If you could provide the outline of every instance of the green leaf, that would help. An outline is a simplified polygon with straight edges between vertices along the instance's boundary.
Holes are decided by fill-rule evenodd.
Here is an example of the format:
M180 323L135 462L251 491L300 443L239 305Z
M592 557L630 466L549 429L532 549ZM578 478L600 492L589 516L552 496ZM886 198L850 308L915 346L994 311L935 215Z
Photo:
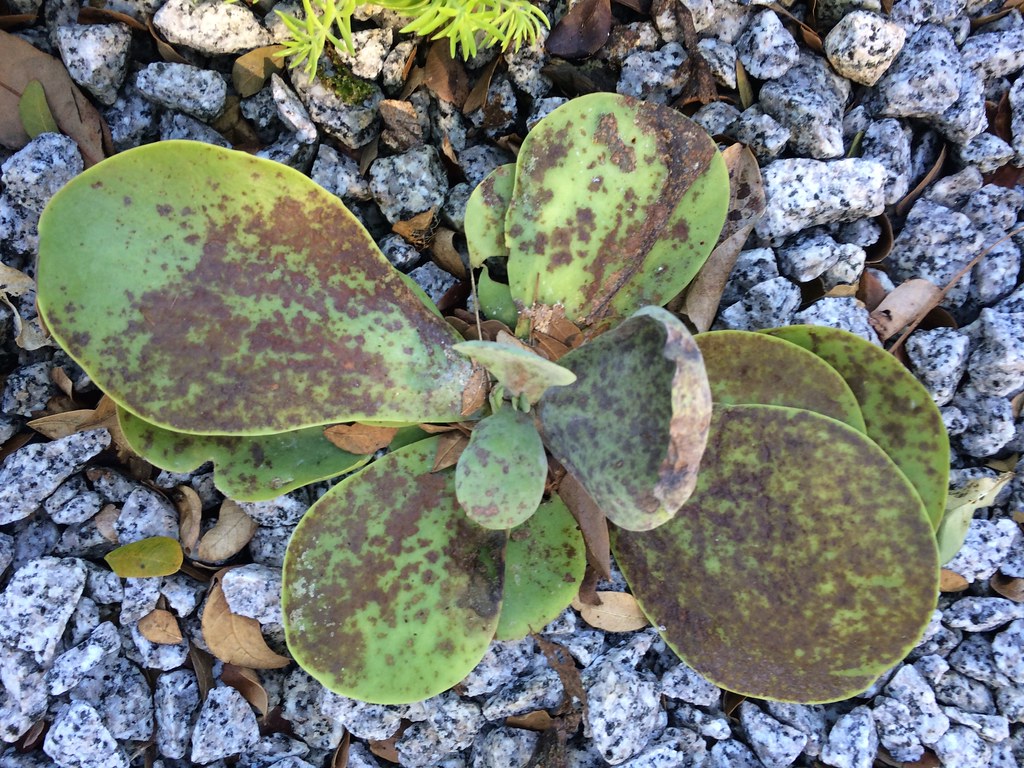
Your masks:
M485 260L492 258L508 259L509 251L505 241L505 218L508 206L511 199L516 167L514 163L497 167L474 189L467 202L464 219L465 234L470 258L470 264L474 269L483 265Z
M551 500L542 504L531 518L511 531L506 551L504 591L503 603L495 640L514 640L523 638L532 632L539 632L568 606L576 595L582 582L586 565L585 545L574 518L559 497L553 496Z
M157 427L119 407L118 419L126 440L132 449L156 467L174 472L191 472L207 461L215 463L215 485L225 496L238 501L259 501L274 498L297 488L351 471L367 463L371 456L358 456L341 450L325 438L323 427L311 427L289 432L248 437L187 434Z
M499 320L510 328L515 328L518 317L518 311L512 298L510 289L507 284L498 282L491 278L488 270L485 265L480 274L477 285L477 292L480 309L487 318Z
M530 416L508 405L479 421L471 434L469 443L459 458L456 466L455 489L460 506L473 521L487 528L504 530L519 525L534 514L542 500L548 466L543 444Z
M461 419L461 395L473 367L451 350L459 338L443 319L426 308L382 255L367 232L337 198L294 169L238 152L196 142L165 141L122 152L75 178L50 201L39 223L38 299L40 310L55 338L114 401L154 425L179 432L242 435L280 433L341 420L446 421Z
M47 132L60 133L59 128L50 110L42 84L39 80L30 80L25 86L18 103L19 116L26 133L32 138Z
M1002 489L1014 476L1011 471L995 477L980 477L969 482L963 487L950 492L945 513L936 534L940 563L945 564L954 558L963 545L975 512L979 509L991 506Z
M613 552L636 598L671 648L698 672L724 688L748 696L808 703L841 700L861 691L915 647L931 617L938 594L938 558L931 524L914 488L881 449L861 433L833 419L804 410L771 406L738 405L716 408L706 454L694 494L673 521L649 533L613 532Z
M728 173L715 144L703 129L673 109L610 93L594 93L568 101L537 124L525 138L517 160L514 190L505 221L509 281L513 297L528 309L536 303L564 306L566 316L577 323L592 324L603 319L627 316L644 305L663 305L686 286L712 251L724 223L729 197Z
M306 671L332 691L365 701L390 705L418 701L444 691L460 681L482 658L497 627L501 598L506 532L485 530L468 519L457 503L452 472L430 473L438 440L435 436L391 453L335 486L305 514L291 537L284 563L282 601L286 638L291 655Z
M927 391L903 365L883 349L851 333L827 327L800 325L770 330L766 332L809 350L833 367L846 380L858 402L865 422L866 434L886 452L916 488L927 509L934 528L938 526L945 512L949 473L949 440L941 415Z
M178 541L169 537L157 536L147 538L118 547L107 554L104 559L117 576L124 578L155 577L171 575L179 570L183 561L183 552Z
M550 389L537 405L539 424L546 448L581 482L599 508L617 525L632 530L649 530L671 518L692 492L706 439L711 410L711 396L699 349L684 325L666 310L652 307L643 309L617 327L565 355L559 362L578 376L574 385Z
M697 335L696 340L702 354L715 405L757 404L786 406L806 409L837 419L864 433L864 419L851 389L837 371L817 356L793 344L765 334L745 331L716 331Z
M465 341L455 345L455 350L485 367L512 396L524 395L531 404L536 403L549 388L570 385L576 380L575 374L558 364L550 361L531 351L512 345L487 341Z

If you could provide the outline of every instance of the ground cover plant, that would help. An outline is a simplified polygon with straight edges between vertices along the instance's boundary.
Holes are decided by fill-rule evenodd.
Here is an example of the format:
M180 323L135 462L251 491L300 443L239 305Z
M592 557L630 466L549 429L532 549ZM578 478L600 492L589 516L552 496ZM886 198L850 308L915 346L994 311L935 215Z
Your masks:
M515 164L497 169L475 192L467 209L466 236L486 321L445 321L410 280L390 266L365 230L340 201L296 171L240 153L194 143L164 142L123 153L80 175L55 196L40 221L39 309L54 337L115 402L127 441L155 465L184 472L212 459L219 488L238 499L259 499L354 470L311 507L292 536L284 568L283 606L289 650L297 662L327 687L355 698L388 704L422 699L456 684L480 660L491 640L522 637L559 615L581 588L585 566L607 571L609 545L646 615L681 657L720 686L748 695L812 702L841 699L866 687L914 645L932 614L939 580L935 533L945 510L947 446L942 421L923 388L884 351L842 330L796 327L764 333L691 333L677 316L662 308L694 281L719 238L730 202L727 166L707 134L675 111L610 94L595 94L566 103L529 132ZM389 453L360 469L374 448L340 450L338 425L385 438Z

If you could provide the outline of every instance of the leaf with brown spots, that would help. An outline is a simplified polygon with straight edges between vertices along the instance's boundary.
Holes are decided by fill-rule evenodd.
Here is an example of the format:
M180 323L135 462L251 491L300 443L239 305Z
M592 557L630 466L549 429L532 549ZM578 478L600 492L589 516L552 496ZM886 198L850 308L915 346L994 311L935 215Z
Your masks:
M123 152L72 180L49 203L39 223L38 304L53 335L113 399L144 420L165 430L206 435L266 435L343 421L442 422L460 419L462 393L473 367L450 349L459 338L390 264L363 227L335 196L290 167L198 142L165 141Z
M483 341L465 341L454 346L456 350L488 370L507 391L513 397L525 396L529 403L536 403L549 388L563 387L573 383L577 378L571 371L542 357L528 348L512 344Z
M465 219L465 233L470 256L470 264L474 269L483 266L485 260L492 258L508 259L509 251L505 239L505 217L512 195L515 178L515 163L496 167L472 192L466 206Z
M695 491L674 519L655 530L642 533L613 531L613 553L640 605L671 648L704 677L729 690L756 697L807 703L841 700L863 690L915 646L932 616L938 592L938 556L931 524L916 491L886 454L863 434L835 420L801 409L759 405L717 406ZM823 460L831 470L822 476Z
M304 516L290 539L283 570L282 606L288 647L300 665L330 690L365 701L392 705L421 700L456 685L483 657L499 621L507 532L486 530L468 519L457 503L452 472L431 473L439 437L433 437L392 452L329 490Z
M569 386L549 389L537 404L538 422L546 447L579 482L613 523L631 530L649 530L671 518L693 490L704 447L711 410L711 396L699 349L682 322L661 308L649 307L561 358L560 363L577 375L577 381Z
M571 100L548 115L527 135L517 159L513 194L505 220L505 240L509 249L508 276L513 298L525 307L562 305L566 317L582 326L628 315L645 305L663 305L692 279L718 240L730 198L726 166L713 141L702 128L672 109L614 94L598 93Z
M188 473L210 460L215 464L214 482L218 489L227 496L239 501L259 501L274 498L299 487L351 471L366 463L370 457L342 451L325 436L323 428L318 426L283 433L254 436L214 436L187 434L157 427L119 407L118 419L126 440L133 450L155 466L173 472Z
M223 570L215 575L203 609L201 623L203 638L211 653L223 662L253 669L277 669L291 664L291 659L275 653L268 647L262 635L259 622L251 618L235 614L231 611L221 585Z

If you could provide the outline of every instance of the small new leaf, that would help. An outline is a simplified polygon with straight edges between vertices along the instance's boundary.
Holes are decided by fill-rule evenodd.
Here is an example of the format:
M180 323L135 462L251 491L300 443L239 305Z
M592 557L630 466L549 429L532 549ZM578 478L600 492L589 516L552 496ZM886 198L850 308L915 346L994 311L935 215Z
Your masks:
M183 559L182 549L178 541L169 537L158 536L144 539L121 546L107 554L104 559L117 576L124 578L156 577L174 574L180 569Z
M34 138L43 133L51 132L58 133L59 129L48 106L45 93L42 85L39 80L32 80L26 84L18 104L19 114L25 131L30 137Z
M535 404L550 387L566 386L576 381L576 375L560 365L553 363L526 349L503 344L481 341L467 341L454 345L456 350L486 368L513 397L525 395L530 404Z

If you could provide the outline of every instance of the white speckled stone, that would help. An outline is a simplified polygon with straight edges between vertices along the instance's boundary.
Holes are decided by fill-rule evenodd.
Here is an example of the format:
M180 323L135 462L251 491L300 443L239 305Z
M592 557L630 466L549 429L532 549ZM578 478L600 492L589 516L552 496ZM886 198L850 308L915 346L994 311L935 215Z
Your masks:
M805 52L800 55L797 63L777 79L764 84L759 94L761 108L791 131L790 145L796 154L822 160L844 156L843 127L843 114L850 92L849 82L835 75L821 57Z
M680 703L670 708L673 716L672 722L685 727L699 733L705 737L716 740L730 739L732 732L729 720L720 714L710 714L702 710L684 703Z
M804 734L807 738L802 753L810 757L818 757L827 735L826 726L826 717L824 707L819 705L807 705L770 701L766 701L765 705L770 715L780 722L792 727Z
M989 80L1010 75L1024 67L1024 26L1019 25L998 31L977 33L971 36L963 45L961 51L965 65L974 70L983 78Z
M1020 541L1021 536L1018 526L1010 519L991 520L975 519L971 522L964 545L956 556L944 567L961 575L969 582L986 579L992 576L1009 554L1015 543Z
M763 765L750 748L741 742L734 739L727 740L718 742L712 746L706 764L706 768L763 768Z
M167 109L179 111L203 121L213 120L224 110L227 93L227 84L216 72L186 64L158 62L144 66L135 76L134 85L144 98ZM237 8L241 7L224 4L225 8Z
M84 702L75 702L61 708L43 742L43 750L62 768L128 768L128 759L103 723L96 710Z
M800 303L800 289L787 278L777 277L760 283L752 287L741 300L723 310L720 314L716 326L724 329L741 330L755 330L789 325Z
M485 723L478 704L462 699L452 692L446 692L416 705L417 716L410 712L407 716L416 721L402 735L396 745L401 765L411 768L423 768L440 764L447 756L469 747Z
M999 597L965 596L958 600L944 612L943 622L948 626L972 632L981 632L995 629L1015 620L1024 618L1024 605Z
M236 689L225 686L212 689L203 704L192 735L191 762L203 765L244 752L259 740L259 731L255 714L250 706Z
M954 725L934 744L933 748L942 765L960 768L990 768L992 755L990 746L976 733L972 729L962 726Z
M436 303L440 301L441 297L457 282L456 278L446 271L437 266L434 262L429 261L409 272L409 275L424 291L431 300Z
M324 687L301 669L296 669L287 676L282 696L282 716L291 723L293 734L314 749L327 750L335 749L344 737L344 728L340 721L324 713L322 705L327 693Z
M116 739L144 741L152 738L155 726L153 701L149 684L145 676L138 666L125 658L110 654L83 675L78 685L70 691L71 701L84 701L94 707L110 732Z
M162 495L148 488L140 487L131 493L124 502L121 512L114 524L120 544L125 544L156 536L167 537L177 539L179 530L178 513L172 504Z
M698 41L698 48L717 82L727 88L736 89L736 65L737 57L735 48L728 43L716 38L706 38Z
M953 707L944 707L943 710L952 723L965 726L973 731L986 741L992 743L1003 741L1009 737L1009 720L1003 715L988 715L966 712Z
M677 42L671 42L654 51L639 50L627 56L623 61L617 89L619 93L666 105L680 93L686 82L686 68L682 66L688 57L682 45Z
M765 163L780 154L791 138L791 130L763 110L761 106L754 104L728 125L728 133L739 142L749 147L761 163Z
M83 169L84 164L76 143L69 137L54 133L44 133L31 140L22 148L5 160L1 167L4 199L25 212L33 214L29 222L33 230L38 216L54 194Z
M200 703L200 693L195 673L185 668L163 674L157 679L154 696L156 727L156 741L160 753L167 758L178 759L185 757L188 752L194 722Z
M153 24L169 42L185 46L209 55L222 55L246 51L271 44L271 36L246 5L225 3L214 0L167 0L153 18Z
M666 715L660 704L660 685L647 673L639 672L628 665L611 661L599 662L587 686L588 708L588 721L594 746L609 764L616 765L640 753L652 738L657 736L666 724Z
M757 224L756 231L761 237L775 241L812 226L876 216L884 209L885 168L877 162L859 159L848 159L826 162L807 159L782 159L772 163L762 173L767 203L765 214Z
M277 73L271 75L271 85L272 93L281 120L296 136L301 142L312 143L316 141L318 136L316 127L311 120L304 104Z
M62 634L82 594L85 584L85 567L79 559L44 557L29 562L14 573L0 599L0 642L30 654L39 665L47 665L54 656Z
M282 619L280 595L281 585L281 574L279 570L258 564L249 564L228 570L222 577L221 584L230 609L233 613L255 619L262 624L281 624Z
M864 10L854 10L843 17L824 39L824 50L829 62L839 74L853 81L866 85L874 85L888 69L902 50L906 37L904 28L880 15Z
M436 150L431 145L412 149L401 155L377 159L370 168L370 188L374 198L389 222L393 223L404 220L435 207L442 207L448 188L447 177Z
M965 67L962 71L958 99L941 114L931 116L927 121L933 126L947 139L957 145L963 145L980 134L989 126L985 106L986 97L984 80L973 70Z
M472 768L525 768L529 763L534 750L540 737L539 733L517 728L498 727L483 734L473 746Z
M557 707L563 699L564 691L562 684L557 674L553 669L546 667L533 674L528 674L509 681L488 698L483 706L483 714L488 720L493 721L506 717L525 714L532 711Z
M1005 629L994 637L992 643L993 657L996 665L1003 674L1016 683L1024 683L1024 619L1018 618ZM1017 607L1021 604L1013 604Z
M704 765L707 758L707 747L705 741L696 733L686 728L669 727L660 736L650 742L640 754L619 765L623 768L697 768Z
M766 80L780 77L796 64L799 58L799 48L789 31L784 27L776 14L770 10L764 10L754 16L735 44L736 54L747 72L755 78Z
M996 663L992 643L982 635L968 634L948 658L951 667L960 673L984 683L994 688L999 688L1010 684L1009 678L1001 671Z
M803 751L809 737L801 731L784 724L767 714L751 702L745 701L740 706L739 718L750 744L761 761L767 768L785 768L791 765Z
M820 759L825 763L836 768L872 768L878 751L879 740L871 711L865 706L859 706L839 718L829 732L827 740L822 749Z
M58 656L47 673L47 678L50 694L55 696L66 692L77 685L84 675L101 663L107 657L121 649L121 638L115 626L110 622L104 622L97 627L86 641L66 651Z
M992 396L979 392L972 386L966 385L961 388L951 403L961 410L967 419L968 426L957 438L960 449L965 454L978 458L984 458L996 454L1015 437L1014 419L1009 399Z
M903 665L885 687L885 693L906 706L910 711L914 730L921 743L927 745L933 744L949 727L949 720L942 712L935 699L934 692L915 667L908 665Z
M939 117L956 102L960 93L963 66L960 55L952 36L946 28L935 25L924 25L908 40L896 61L876 84L874 101L879 115L894 117Z
M955 708L962 712L991 715L996 713L996 705L992 693L989 688L979 681L970 678L955 670L949 669L933 687L935 691L937 701L941 704Z
M344 49L339 50L341 62L350 68L353 75L368 80L376 80L381 73L393 42L393 31L389 28L377 29L355 30L352 35L354 54L350 54Z
M365 703L327 691L321 702L320 711L326 716L341 723L355 737L368 740L386 740L395 734L400 727L402 718L397 708L383 705Z
M806 282L818 277L837 263L843 254L843 248L829 235L819 230L813 230L808 232L798 234L776 249L777 262L780 272L796 282Z
M940 406L948 404L954 396L956 389L966 370L969 350L969 340L965 335L954 329L946 328L937 328L930 330L917 330L907 340L906 348L911 369L928 391L936 404Z
M965 144L956 147L955 156L959 163L964 166L975 166L984 174L991 173L1009 162L1014 156L1014 150L1009 144L999 137L989 133L980 133Z
M108 106L115 102L118 90L124 81L127 71L127 60L132 37L129 28L122 24L97 24L93 25L76 25L59 27L56 31L57 42L61 57L73 80L91 93L101 103Z
M879 161L886 168L887 178L885 185L885 201L887 205L892 205L900 201L909 190L912 169L911 156L911 143L912 131L899 120L890 118L871 122L863 136L861 158Z

